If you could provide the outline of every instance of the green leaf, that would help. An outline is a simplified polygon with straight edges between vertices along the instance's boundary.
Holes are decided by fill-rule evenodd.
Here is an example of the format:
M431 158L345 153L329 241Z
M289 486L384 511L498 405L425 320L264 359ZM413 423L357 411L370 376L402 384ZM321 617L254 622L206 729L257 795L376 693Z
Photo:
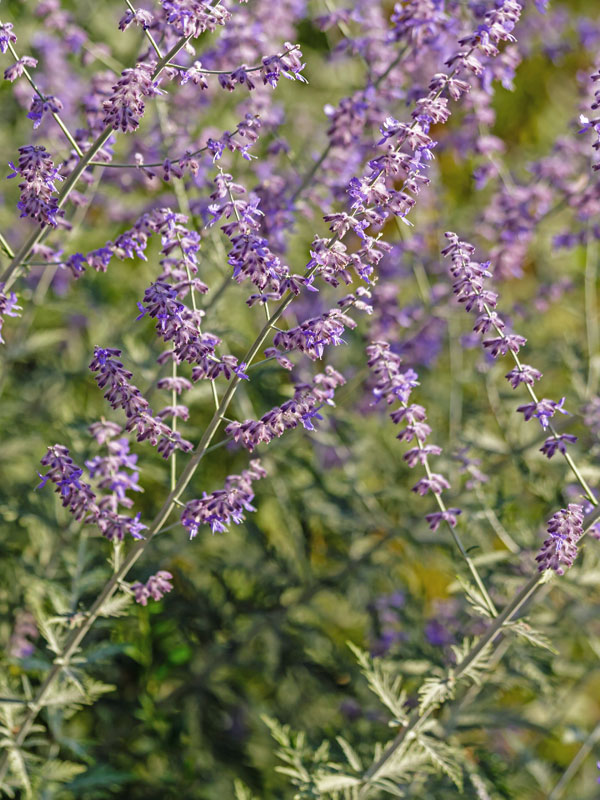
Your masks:
M337 775L333 775L320 778L316 781L319 792L333 792L357 786L361 784L361 779L353 776Z
M406 699L406 693L401 689L402 683L402 677L397 674L397 667L379 658L374 659L350 642L347 642L349 647L355 655L372 691L391 712L396 720L400 722L406 719L405 705Z
M105 601L102 605L99 615L103 617L120 617L125 615L129 606L131 605L133 600L132 595L124 593L117 593Z
M340 736L336 737L336 739L343 751L351 767L358 772L362 772L363 768L361 761L357 754L350 744L342 737Z
M41 768L38 773L45 781L61 783L66 783L72 780L78 775L86 771L86 765L80 764L74 762L57 760L49 760Z
M548 638L542 633L533 628L523 620L515 622L508 622L504 623L503 628L515 633L519 636L535 646L545 649L557 656L559 651L554 648Z
M446 700L454 697L454 692L455 684L452 676L447 676L443 677L428 677L419 688L418 692L419 696L419 710L421 714L426 710L435 708L443 704Z
M461 793L463 786L463 773L462 768L458 760L459 751L447 745L439 740L427 735L422 735L418 737L418 742L429 758L434 767L440 772L447 775Z

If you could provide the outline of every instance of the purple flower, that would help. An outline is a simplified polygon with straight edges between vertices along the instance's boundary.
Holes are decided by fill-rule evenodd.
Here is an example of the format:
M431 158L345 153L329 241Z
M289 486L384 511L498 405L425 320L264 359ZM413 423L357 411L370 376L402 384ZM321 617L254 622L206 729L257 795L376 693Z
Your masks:
M224 25L231 15L223 6L204 2L200 0L160 0L165 12L167 21L173 28L179 37L197 37L205 31L214 31L218 25Z
M33 128L37 129L41 123L44 114L50 113L53 114L59 113L63 108L63 104L58 98L51 96L40 97L36 95L32 99L30 111L26 116L34 122Z
M47 225L57 227L57 216L62 216L63 211L59 209L57 197L52 195L56 191L54 182L64 180L54 167L51 157L43 146L36 146L30 145L19 148L19 157L16 168L12 163L8 164L15 171L7 178L12 178L19 174L25 180L18 185L21 190L21 197L17 206L21 212L21 217L30 217L37 220L42 228Z
M432 472L429 477L424 477L419 480L411 490L422 496L430 491L438 495L442 493L444 489L449 489L450 485L444 476Z
M16 35L12 32L13 24L9 22L4 23L0 23L0 53L6 53L10 44L14 44L17 40Z
M552 569L559 575L563 575L566 568L571 567L577 555L577 543L583 534L583 509L581 505L575 504L569 504L567 509L560 509L548 522L547 532L551 535L544 542L536 559L540 573L547 569Z
M545 398L537 402L533 402L519 406L516 411L523 413L526 422L533 417L538 418L543 429L547 428L549 424L549 419L551 419L557 411L568 416L569 412L563 409L564 397L558 402Z
M194 446L154 415L147 401L136 386L130 383L132 373L124 368L123 363L117 359L121 351L114 348L104 348L95 347L93 360L90 364L90 370L98 373L95 378L100 389L108 388L104 395L114 409L122 408L128 418L127 430L135 432L138 441L149 440L152 445L157 447L158 451L164 458L168 458L176 448L188 453Z
M556 436L552 436L546 439L543 445L540 449L542 453L548 457L548 459L552 458L557 450L563 454L566 454L566 449L567 443L573 443L578 440L576 436L567 434L561 434Z
M146 30L153 24L154 18L150 12L144 9L136 9L135 11L127 10L120 20L118 26L121 31L124 31L130 24L134 23L138 26L142 27L143 30Z
M455 527L457 523L457 516L461 514L462 510L458 508L450 508L445 511L441 511L428 514L425 517L432 531L436 531L442 521L447 522L451 527Z
M19 317L18 311L22 310L20 306L17 305L17 297L15 293L11 291L8 295L4 293L4 283L0 283L0 343L4 343L2 336L3 317L7 316L12 317Z
M173 587L170 582L173 577L168 571L161 570L154 575L150 576L146 583L136 582L131 587L136 602L146 607L149 598L151 598L156 601L160 600L167 593L171 591Z
M400 370L401 358L392 352L390 346L387 342L380 341L371 343L367 348L368 365L372 370L377 380L373 393L376 402L384 398L388 404L396 402L407 403L413 388L419 385L416 374L412 369ZM393 419L396 423L399 418Z
M295 429L301 423L306 430L315 430L312 419L324 419L318 412L325 405L334 405L333 399L336 388L345 383L344 377L330 366L327 366L325 372L314 376L312 384L296 384L294 397L263 415L260 420L246 420L242 422L231 422L224 431L251 452L261 443L269 443L274 437L279 437L287 430Z
M19 59L12 65L5 70L4 75L5 80L13 82L23 75L26 67L31 67L33 68L37 66L37 59L29 56L24 56Z
M181 518L182 525L189 530L190 538L196 537L200 525L205 524L210 525L212 532L225 532L231 523L239 524L245 519L243 511L256 511L251 502L254 497L252 483L257 480L266 477L266 472L262 467L259 460L252 460L247 470L243 470L241 475L231 475L226 478L224 490L218 490L208 495L204 493L202 498L188 502L183 511Z
M354 329L357 323L338 309L334 309L317 317L309 319L297 326L285 331L278 331L273 338L273 344L278 348L285 351L298 350L306 355L312 360L317 360L322 358L326 346L332 345L336 346L344 343L342 336L346 328Z
M119 80L112 88L112 95L102 104L105 113L103 121L105 125L126 133L136 130L145 110L144 97L152 97L163 94L152 77L153 69L151 65L140 63L133 68L124 70Z
M95 518L100 513L96 501L96 496L89 484L80 480L83 473L82 469L77 467L70 456L67 448L59 444L48 448L48 452L41 460L42 465L49 468L38 488L42 488L48 480L55 484L55 490L60 496L62 505L70 511L78 521L87 517Z
M535 380L540 380L542 376L541 372L529 365L525 364L521 364L520 367L515 367L505 376L514 390L521 384L534 385Z

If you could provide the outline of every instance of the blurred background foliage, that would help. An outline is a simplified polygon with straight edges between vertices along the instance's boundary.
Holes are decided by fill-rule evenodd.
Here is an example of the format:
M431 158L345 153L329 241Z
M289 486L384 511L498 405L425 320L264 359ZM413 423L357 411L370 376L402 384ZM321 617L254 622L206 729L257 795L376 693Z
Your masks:
M393 426L380 411L369 408L364 352L368 327L364 320L330 359L350 378L317 432L293 431L259 452L270 477L257 486L256 513L223 536L204 531L191 543L179 526L159 537L132 577L141 580L162 568L174 574L174 590L164 600L95 625L85 650L94 677L115 688L72 716L57 708L45 715L54 753L87 766L65 787L48 781L38 796L88 800L111 797L216 800L233 796L233 779L240 779L262 800L292 796L286 778L275 771L277 761L264 713L305 732L313 745L342 733L362 753L389 735L386 713L369 691L346 642L387 654L414 692L429 664L447 663L449 643L478 628L456 582L457 556L444 531L430 532L423 517L431 503L415 495ZM140 387L152 386L159 347L148 320L136 321L136 303L156 274L156 242L144 262L135 260L112 265L107 275L89 272L75 284L42 268L19 287L25 309L22 320L5 325L6 346L0 352L0 517L0 613L6 677L28 688L52 658L39 638L29 659L11 658L7 647L19 610L88 604L109 574L107 541L70 520L47 490L36 491L36 466L50 443L66 443L78 464L95 454L86 426L110 412L87 369L94 345L121 347ZM463 507L462 533L501 605L531 569L543 522L564 503L569 478L557 458L549 464L539 452L540 436L513 414L518 400L503 380L507 361L489 366L478 350L460 347L470 322L457 310L448 317L441 352L421 371L417 401L427 407L436 442L445 447L439 469L452 477L452 504ZM531 623L551 637L557 654L515 643L454 729L498 798L543 798L600 719L600 568L597 541L587 543L574 570L545 588L543 600L530 609ZM527 360L544 372L543 395L567 398L569 431L579 434L587 479L598 485L597 447L581 424L581 408L590 398L584 288L586 263L597 261L596 247L556 250L551 238L570 224L568 210L543 219L528 252L523 279L503 281L500 303L529 342ZM505 169L524 180L528 162L549 152L558 136L575 135L580 75L590 74L593 54L566 33L556 43L530 42L531 53L518 68L514 92L498 87L492 103L497 116L491 132L505 142ZM450 144L436 162L430 201L417 208L412 219L424 240L398 282L398 302L410 305L420 295L415 275L433 284L444 279L437 255L444 229L475 239L480 212L494 188L476 189L472 174L477 164ZM308 87L283 82L276 93L287 117L288 157L306 168L326 142L324 103L335 103L365 79L359 60L329 61L333 41L309 20L324 9L315 1L297 33L307 65ZM96 196L87 213L76 209L73 229L62 244L67 252L96 248L126 228L157 192L163 205L178 203L171 185L127 187L128 175L88 188ZM63 3L95 43L111 42L109 61L130 65L143 43L139 30L118 34L115 26L124 6L115 0ZM210 329L224 338L230 351L241 356L256 329L257 310L245 308L245 289L232 285L216 303ZM288 377L269 362L240 393L232 411L236 417L257 417L289 395ZM0 84L0 150L6 163L31 139L31 124L6 83ZM168 489L168 469L149 449L137 444L144 494L135 497L143 518L151 520ZM220 487L225 476L246 466L247 454L223 446L204 461L191 486L196 496ZM201 278L216 289L227 269L220 233L212 229L204 237ZM223 130L237 123L232 100L223 92L212 105L198 105L198 130ZM23 53L40 29L31 3L7 0L0 13L15 23ZM14 245L23 240L31 225L15 219L16 184L3 181L0 229ZM212 414L209 386L197 385L189 395L192 421L181 429L194 442ZM305 262L315 223L309 213L295 227L287 258L299 269ZM463 486L469 476L451 456L465 447L490 479L472 492ZM573 781L571 796L582 800L598 796L593 755ZM552 3L555 12L599 22L596 0ZM573 284L567 293L536 308L541 286L564 278ZM242 183L251 182L253 165L236 156L226 166ZM457 797L450 781L431 777L427 797ZM76 73L85 81L99 65L93 60ZM116 155L130 153L130 142L121 136ZM459 110L447 136L461 129ZM391 227L385 237L396 242L400 233ZM507 550L505 533L521 552Z

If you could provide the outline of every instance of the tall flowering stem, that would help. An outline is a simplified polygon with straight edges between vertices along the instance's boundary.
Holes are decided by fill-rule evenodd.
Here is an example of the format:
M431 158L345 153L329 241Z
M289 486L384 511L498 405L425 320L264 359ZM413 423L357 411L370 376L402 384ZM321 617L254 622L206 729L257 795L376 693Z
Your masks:
M448 508L443 500L442 493L444 489L449 489L450 485L444 476L432 472L429 462L429 455L441 455L441 448L436 445L425 443L432 429L427 425L425 409L418 404L409 404L410 396L414 387L418 385L417 374L411 369L401 370L401 358L391 351L389 343L380 341L367 346L368 363L378 382L373 390L376 400L384 399L389 405L398 402L401 407L391 412L392 422L406 424L396 438L405 441L415 441L416 445L403 456L411 468L420 463L426 471L426 477L419 480L412 490L423 496L429 491L434 495L439 511L425 516L432 530L437 529L442 522L446 525L455 543L467 565L479 589L491 615L496 616L497 610L476 567L456 531L457 517L462 511L457 508Z
M574 442L575 437L558 433L550 420L556 412L565 413L562 408L563 401L557 402L546 399L539 399L533 387L534 382L542 377L539 371L519 359L519 351L526 341L521 335L506 332L506 324L495 310L498 295L485 287L485 282L491 275L489 262L481 263L471 260L475 249L470 243L461 240L454 232L446 232L446 237L450 243L441 253L452 260L450 272L453 279L453 291L468 312L474 312L478 314L474 329L476 333L485 334L492 330L497 336L483 340L483 346L494 357L510 354L516 366L506 376L514 390L523 383L533 403L519 407L518 411L524 414L526 420L536 417L544 430L549 430L552 435L546 441L541 449L550 458L558 449L593 506L599 504L567 449L567 444Z

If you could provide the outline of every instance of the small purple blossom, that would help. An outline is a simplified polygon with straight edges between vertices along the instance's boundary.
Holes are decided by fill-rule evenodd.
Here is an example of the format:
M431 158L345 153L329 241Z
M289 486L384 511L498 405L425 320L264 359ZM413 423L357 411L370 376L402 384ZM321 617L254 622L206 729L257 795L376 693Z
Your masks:
M34 129L38 128L42 121L44 114L58 114L63 108L63 104L58 98L51 96L40 97L36 95L32 99L30 110L26 117L34 121Z
M258 420L246 420L242 422L231 422L224 431L251 452L261 443L269 443L274 437L279 437L287 430L295 429L300 424L309 431L315 430L313 419L322 420L323 416L318 413L324 405L334 406L333 398L336 389L345 383L344 377L330 366L327 366L325 372L314 376L312 384L296 384L294 397L269 411Z
M160 0L165 13L168 24L172 26L177 35L183 37L198 37L205 31L215 31L218 25L224 25L231 15L224 7L218 4L214 5L200 0Z
M540 449L542 453L551 459L557 450L563 454L566 454L567 448L567 444L571 444L577 441L577 437L569 434L561 434L556 436L552 436L546 439L543 445Z
M145 606L150 598L157 602L160 599L174 588L170 582L173 578L172 574L165 570L161 570L147 580L145 584L140 582L133 583L131 587L136 602Z
M37 59L30 56L24 56L20 58L12 65L5 70L4 75L5 80L13 82L22 76L27 67L31 67L33 68L37 66Z
M6 53L10 44L16 43L17 39L16 35L13 32L13 24L9 22L4 23L0 23L0 53Z
M549 421L557 411L565 415L570 413L562 408L566 399L564 397L558 402L545 398L537 402L533 402L519 406L516 411L523 413L525 421L529 421L533 417L537 417L544 430L548 428Z
M164 458L168 458L176 448L188 453L192 448L192 444L154 415L147 401L136 386L130 383L132 373L124 368L123 364L118 358L121 354L120 350L113 348L105 348L95 347L93 360L90 364L90 370L99 373L94 377L100 389L107 389L104 395L114 409L123 408L128 419L127 430L135 432L138 441L148 440Z
M451 527L455 527L457 523L457 516L461 514L462 510L458 508L450 508L444 511L434 512L426 515L426 519L432 531L436 531L442 521L447 522Z

